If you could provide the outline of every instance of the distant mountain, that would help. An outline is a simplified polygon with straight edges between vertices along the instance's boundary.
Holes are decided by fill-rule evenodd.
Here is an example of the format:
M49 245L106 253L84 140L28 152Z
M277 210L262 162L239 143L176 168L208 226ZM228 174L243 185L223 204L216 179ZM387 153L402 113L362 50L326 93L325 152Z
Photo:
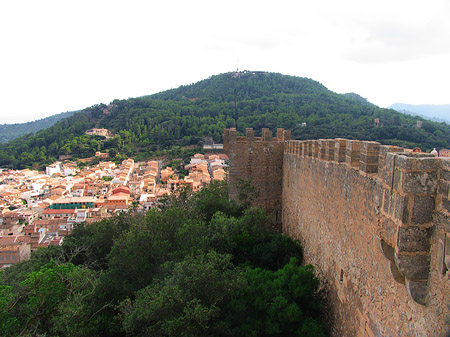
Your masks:
M450 125L450 104L442 105L413 105L401 103L396 103L388 107L389 108L394 109L400 112L405 113L412 115L416 115L424 117L424 118L439 122L445 122Z
M34 121L24 123L6 124L0 124L0 143L5 143L26 134L30 133L34 133L40 130L45 129L51 126L61 119L72 116L75 113L73 112L65 112Z
M268 128L275 132L278 126L290 130L294 139L344 138L377 141L382 143L412 148L419 147L424 150L450 148L450 126L401 113L394 110L379 108L356 94L336 94L321 84L311 79L257 71L242 71L220 74L195 83L148 96L113 101L109 105L99 104L85 109L59 121L47 129L38 131L35 135L25 135L6 144L0 144L0 167L22 168L27 167L39 167L55 160L62 155L72 155L74 159L93 156L96 151L108 152L117 161L128 156L141 160L155 156L182 157L186 148L202 144L204 137L213 137L215 142L221 142L224 128L234 127L237 123L238 134L243 135L246 128L255 128L256 135L260 135L261 128ZM105 128L117 136L108 139L86 135L85 131L91 128Z

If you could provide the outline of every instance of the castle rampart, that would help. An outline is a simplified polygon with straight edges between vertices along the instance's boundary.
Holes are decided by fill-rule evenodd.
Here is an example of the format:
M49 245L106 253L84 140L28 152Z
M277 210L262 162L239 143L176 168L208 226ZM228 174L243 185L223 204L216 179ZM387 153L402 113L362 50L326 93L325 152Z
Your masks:
M256 190L251 193L257 196L254 201L254 205L264 208L271 217L274 224L278 229L281 229L281 220L282 170L284 146L285 140L290 140L290 132L282 129L277 129L277 137L273 139L272 132L267 129L262 129L262 137L255 137L253 129L247 129L245 137L237 137L236 129L226 129L224 136L224 149L228 153L230 161L229 171L230 191L230 195L234 200L238 201L240 193L244 192L241 187L248 181Z
M237 166L230 181L232 191L233 185L243 173L251 175L253 182L264 181L264 190L282 182L281 199L271 201L271 205L282 205L282 231L302 243L306 262L314 265L329 295L333 332L334 336L444 336L450 327L450 160L411 152L398 147L382 145L378 143L341 139L328 139L301 141L284 140L279 136L275 142L284 144L284 152L281 156L282 164L279 173L274 167L270 175L256 176L267 171L260 166L258 170L243 170L238 167L253 166L252 160L262 155L256 152L264 152L264 145L259 148L249 145L249 135L253 132L247 129L247 138L235 141L242 144L229 147L230 167ZM252 151L250 160L246 161L244 151ZM271 198L276 199L279 191L274 187Z

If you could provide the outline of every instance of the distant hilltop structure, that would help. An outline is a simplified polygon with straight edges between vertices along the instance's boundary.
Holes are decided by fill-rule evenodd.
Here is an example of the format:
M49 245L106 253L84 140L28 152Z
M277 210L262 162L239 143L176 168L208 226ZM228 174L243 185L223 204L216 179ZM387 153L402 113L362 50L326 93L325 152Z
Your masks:
M223 144L214 143L214 141L212 137L204 137L203 148L205 150L222 150L223 148Z
M85 133L86 135L97 136L102 136L106 138L111 138L112 136L112 135L108 129L100 128L91 128L93 129L86 130Z
M333 336L443 336L450 331L450 159L374 142L342 139L290 140L290 132L278 128L275 138L270 130L263 128L261 137L256 137L253 129L246 129L246 136L237 136L236 129L225 129L224 148L229 157L230 196L236 200L243 181L251 182L257 193L253 203L266 209L273 222L283 233L301 241L306 262L314 265L328 296Z

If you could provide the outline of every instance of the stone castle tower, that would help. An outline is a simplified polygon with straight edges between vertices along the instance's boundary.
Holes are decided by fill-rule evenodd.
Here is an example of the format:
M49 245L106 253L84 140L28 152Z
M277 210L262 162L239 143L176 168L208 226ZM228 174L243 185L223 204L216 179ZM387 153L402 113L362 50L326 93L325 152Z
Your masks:
M224 147L230 158L230 190L233 198L237 198L239 183L244 180L252 181L258 192L254 204L265 208L284 233L302 242L306 263L313 263L328 295L334 336L444 336L450 329L450 159L437 158L428 154L417 154L402 148L382 145L378 143L340 139L327 139L302 141L290 140L290 133L279 128L274 139L268 129L263 129L261 138L255 137L252 129L246 129L246 137L237 137L235 129L225 130Z
M224 149L229 156L230 160L229 174L230 188L230 195L234 200L238 201L241 188L244 183L249 183L255 188L254 195L257 196L254 202L255 206L263 208L272 219L272 223L281 231L281 217L282 171L284 144L286 140L290 140L290 132L282 129L277 129L277 137L273 138L272 133L268 128L262 129L262 137L255 137L253 129L247 129L245 137L237 137L236 129L225 129L224 140Z

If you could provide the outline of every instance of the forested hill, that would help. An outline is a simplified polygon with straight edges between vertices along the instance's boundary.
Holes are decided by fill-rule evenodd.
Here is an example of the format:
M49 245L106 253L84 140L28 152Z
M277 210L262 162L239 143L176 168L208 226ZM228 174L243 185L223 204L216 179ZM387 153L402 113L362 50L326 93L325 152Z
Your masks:
M233 127L237 116L238 132L244 133L245 128L253 127L258 133L263 126L275 130L278 126L291 130L295 139L342 138L380 141L381 143L413 147L417 146L426 149L450 147L450 127L443 123L435 123L419 117L408 116L390 109L381 109L354 93L342 95L329 91L321 84L313 80L274 73L244 71L227 73L214 76L196 83L149 96L114 101L107 105L102 104L87 108L34 135L28 135L0 146L0 167L22 168L42 165L57 159L61 155L72 155L76 158L91 156L98 150L107 151L118 159L127 156L135 156L138 160L161 154L179 155L183 146L201 144L204 136L212 136L216 142L222 141L223 128ZM106 141L100 137L87 136L83 132L92 127L107 128L117 136ZM421 120L421 126L416 123Z
M45 129L49 127L58 121L62 119L70 116L74 114L73 110L72 112L66 112L44 118L37 120L24 123L6 124L0 124L0 143L5 143L26 134L30 133L34 133L40 130Z

